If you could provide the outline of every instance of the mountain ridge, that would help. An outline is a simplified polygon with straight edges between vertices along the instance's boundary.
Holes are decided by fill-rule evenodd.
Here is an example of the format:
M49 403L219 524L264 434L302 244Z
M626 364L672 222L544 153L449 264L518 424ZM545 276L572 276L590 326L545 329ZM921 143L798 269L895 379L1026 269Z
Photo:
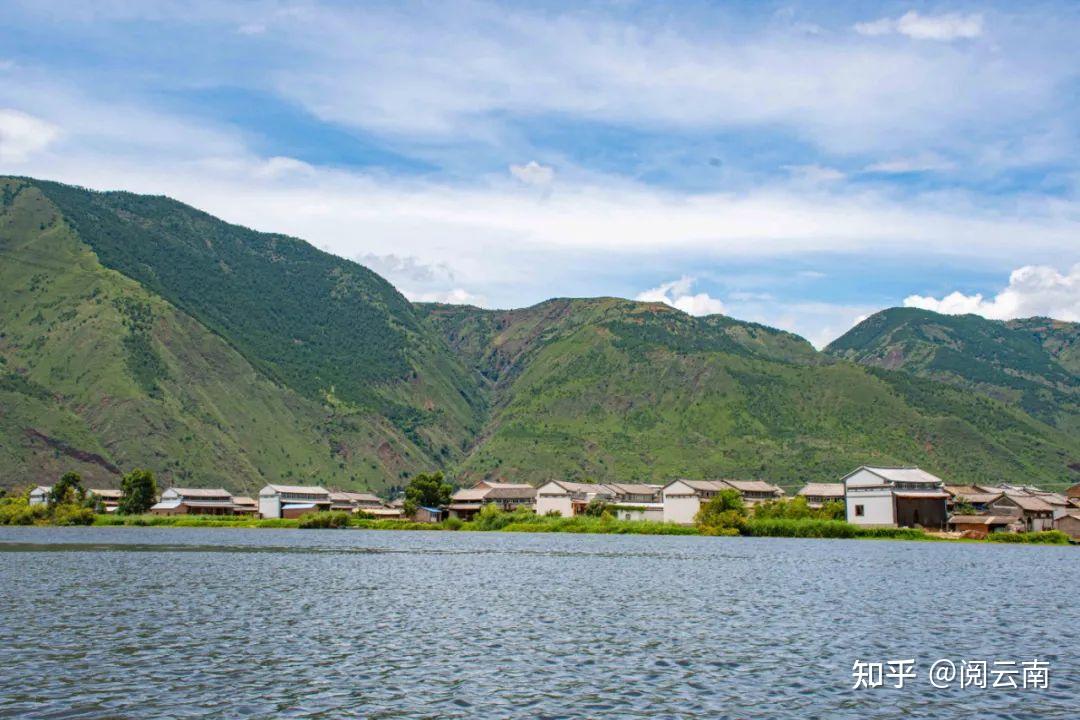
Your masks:
M97 482L115 484L116 473L138 464L154 468L165 482L223 486L249 493L270 479L393 492L414 472L442 467L462 483L485 477L541 482L551 478L662 481L675 475L765 477L793 489L806 480L828 480L863 462L916 463L959 480L987 482L1020 475L1055 487L1076 481L1070 405L1039 419L1008 398L970 396L952 384L836 355L862 349L851 337L831 352L818 352L798 335L721 315L693 317L666 305L613 298L553 298L527 308L495 310L407 301L383 278L360 265L317 250L301 240L231 225L169 198L94 191L25 178L0 178L0 299L0 483L43 482L72 465ZM1077 357L1073 336L1051 321L1012 321L1066 372ZM873 326L861 330L872 347Z

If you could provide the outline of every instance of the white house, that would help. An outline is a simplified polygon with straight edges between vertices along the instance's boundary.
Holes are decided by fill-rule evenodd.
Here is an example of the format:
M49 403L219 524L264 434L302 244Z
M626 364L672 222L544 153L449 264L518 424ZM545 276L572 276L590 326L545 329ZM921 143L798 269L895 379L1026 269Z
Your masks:
M305 513L318 510L330 510L332 503L330 494L326 489L316 486L295 486L270 484L263 488L259 494L259 515L263 518L283 518L298 517Z
M48 504L49 500L49 496L52 490L51 486L36 486L30 493L28 503L31 505Z
M858 525L871 526L917 526L937 528L944 528L947 520L947 502L949 495L944 491L941 479L916 467L901 467L895 468L862 466L842 478L845 489L846 514L848 522Z
M706 502L721 491L732 489L729 484L721 480L696 480L678 479L667 484L662 490L663 521L681 524L692 524L703 502Z
M735 490L739 492L745 504L750 506L782 497L785 493L782 489L768 482L757 480L752 481L736 480L694 480L680 479L671 482L662 489L663 521L681 524L692 524L697 513L703 504L723 490Z
M541 516L555 511L563 517L570 517L581 513L591 500L598 498L606 502L612 502L615 498L614 492L607 486L595 483L586 483L566 481L551 481L539 487L536 492L536 513Z

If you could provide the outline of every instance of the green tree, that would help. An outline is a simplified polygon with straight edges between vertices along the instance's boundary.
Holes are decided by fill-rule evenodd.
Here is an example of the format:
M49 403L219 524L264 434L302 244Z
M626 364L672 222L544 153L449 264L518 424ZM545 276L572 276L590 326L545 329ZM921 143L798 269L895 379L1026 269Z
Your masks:
M404 510L406 517L411 517L419 507L439 507L449 504L453 489L451 485L445 481L443 473L439 471L434 473L420 473L413 478L405 489L405 497Z
M584 515L592 517L602 517L608 510L608 503L599 498L593 497L586 506L583 512Z
M737 490L727 489L719 492L703 505L695 517L695 521L702 530L710 534L737 534L745 523L747 512L741 495Z
M836 520L845 521L847 516L846 513L846 506L843 500L825 502L820 509L821 517L827 520Z
M78 472L68 471L54 484L50 492L49 501L51 505L70 504L82 504L85 500L86 492L82 485L82 479Z
M155 478L152 470L136 469L124 475L121 485L121 497L118 507L118 512L122 514L138 514L147 512L156 501L157 489Z

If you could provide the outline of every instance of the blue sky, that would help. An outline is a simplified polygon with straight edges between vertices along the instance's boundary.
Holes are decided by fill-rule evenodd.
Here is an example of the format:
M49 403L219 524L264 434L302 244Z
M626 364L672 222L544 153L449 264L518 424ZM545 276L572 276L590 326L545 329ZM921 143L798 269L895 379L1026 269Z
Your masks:
M234 222L295 235L377 269L410 297L518 308L554 296L614 295L664 301L693 313L721 312L794 330L821 346L876 309L903 304L1003 318L1040 314L1080 321L1080 49L1080 6L1075 3L579 3L109 2L6 1L0 35L0 172L47 177L98 188L169 194Z

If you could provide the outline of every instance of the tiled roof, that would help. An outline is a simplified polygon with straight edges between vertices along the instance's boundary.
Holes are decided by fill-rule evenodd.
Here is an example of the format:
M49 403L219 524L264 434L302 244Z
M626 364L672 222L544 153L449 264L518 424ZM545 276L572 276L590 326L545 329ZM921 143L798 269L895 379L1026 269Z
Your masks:
M839 497L842 498L845 494L845 488L843 483L807 483L797 494L801 496Z

